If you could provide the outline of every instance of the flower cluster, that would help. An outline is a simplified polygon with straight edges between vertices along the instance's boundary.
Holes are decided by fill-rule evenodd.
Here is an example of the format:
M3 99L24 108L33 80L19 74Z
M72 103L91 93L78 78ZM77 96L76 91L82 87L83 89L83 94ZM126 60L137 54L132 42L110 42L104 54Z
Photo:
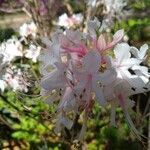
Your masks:
M117 106L122 107L126 118L135 133L139 135L133 124L127 110L133 107L134 103L130 98L131 95L146 92L150 89L149 80L150 75L146 66L140 65L145 59L148 48L148 44L144 44L139 51L137 48L133 47L122 41L124 34L124 30L119 30L114 34L112 39L101 32L100 23L96 19L88 22L88 33L84 33L67 29L66 31L59 30L55 32L50 40L44 37L43 42L47 48L43 50L40 59L42 61L41 72L43 76L41 80L41 85L42 89L41 93L45 98L47 103L51 104L59 101L57 111L56 132L61 132L62 129L66 129L71 130L73 126L76 115L82 116L83 124L80 134L76 136L80 139L82 139L86 128L86 123L95 101L104 107L110 104L111 108L111 124L115 126L115 110Z
M129 1L123 0L78 0L74 1L46 0L26 0L28 1L20 0L14 1L2 0L0 3L0 11L10 13L17 11L23 11L36 23L40 35L49 36L51 31L55 25L58 25L63 26L68 28L73 26L74 27L81 25L86 25L86 21L90 18L94 17L95 16L99 16L108 27L112 27L110 26L117 20L119 21L124 19L133 13L129 10L132 10L128 6ZM85 6L87 9L87 11L85 11Z
M35 38L37 33L37 28L34 22L30 22L32 23L24 23L20 28L19 32L20 36L25 37L27 37L31 35Z
M7 88L11 87L14 91L18 90L26 92L28 91L28 86L30 85L25 76L26 73L31 66L30 66L24 62L23 63L23 59L27 58L32 60L34 63L37 62L37 57L39 56L41 48L40 46L36 46L33 42L35 40L30 41L27 39L35 39L37 34L37 29L34 23L32 22L30 23L26 23L21 26L19 32L19 36L21 37L14 36L6 41L0 44L0 72L1 70L0 79L0 89L2 92Z
M75 25L77 25L81 24L81 23L83 20L83 15L81 13L75 14L74 13L71 17L67 17L69 16L65 13L63 14L60 16L59 15L58 24L59 26L63 26L67 28L69 28Z
M128 8L128 3L130 2L123 0L100 0L102 1L94 0L85 0L85 1L90 8L91 5L91 10L93 14L95 12L94 16L96 16L96 15L100 10L100 14L99 12L98 16L102 16L103 20L104 21L102 22L110 28L115 21L115 20L119 21L123 20L132 14L131 8Z

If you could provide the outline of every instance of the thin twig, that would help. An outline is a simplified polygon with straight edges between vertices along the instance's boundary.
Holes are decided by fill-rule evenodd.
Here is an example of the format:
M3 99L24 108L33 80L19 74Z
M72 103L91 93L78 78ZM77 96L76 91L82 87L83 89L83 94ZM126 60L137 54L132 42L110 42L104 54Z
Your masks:
M8 124L7 120L6 122L4 118L3 120L3 118L0 114L0 120L7 126L11 129L13 129L11 125L9 124Z

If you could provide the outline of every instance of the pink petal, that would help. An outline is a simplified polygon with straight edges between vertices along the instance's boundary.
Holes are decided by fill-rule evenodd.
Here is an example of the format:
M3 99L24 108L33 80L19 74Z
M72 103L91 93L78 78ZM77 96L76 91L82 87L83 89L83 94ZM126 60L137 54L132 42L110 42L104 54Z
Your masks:
M106 42L104 36L101 34L98 39L97 43L97 47L99 51L105 50L106 48Z
M107 45L106 49L112 48L114 46L121 41L124 35L124 30L122 29L123 30L119 30L114 34L113 39L113 41Z
M122 29L120 30L119 30L114 34L113 38L113 42L116 43L120 42L122 39L124 35L124 30Z

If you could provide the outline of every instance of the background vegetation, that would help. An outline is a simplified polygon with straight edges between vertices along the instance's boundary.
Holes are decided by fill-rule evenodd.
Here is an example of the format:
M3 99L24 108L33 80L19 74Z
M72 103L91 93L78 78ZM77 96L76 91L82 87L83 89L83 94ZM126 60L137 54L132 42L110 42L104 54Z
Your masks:
M64 139L60 136L55 134L53 130L54 124L50 121L51 117L51 112L54 112L54 106L50 106L43 101L39 94L40 90L36 84L35 84L33 89L27 93L17 92L10 91L9 89L4 92L0 94L0 149L18 149L25 150L29 149L34 150L63 150L76 149L99 150L140 150L148 148L148 144L147 139L138 140L135 135L131 132L129 127L125 120L121 109L117 109L117 127L110 127L109 122L109 115L108 113L109 107L105 110L96 105L91 115L91 119L88 123L88 129L86 134L85 141L81 143L77 141L72 142L68 139ZM149 0L140 0L130 4L134 11L133 16L123 21L119 22L116 21L113 27L112 31L117 29L124 28L125 31L130 40L131 45L135 44L138 47L145 43L150 43L150 19L147 13L148 9L150 5ZM147 104L149 93L138 95L133 97L136 103L134 110L130 113L137 128L139 130L146 136L148 136L148 117L145 117L145 108ZM0 27L0 43L8 39L17 32L11 28L4 27ZM38 70L39 64L32 64L32 67L37 76L40 76ZM150 53L146 63L150 67ZM4 14L5 18L8 16ZM72 3L73 6L73 0Z

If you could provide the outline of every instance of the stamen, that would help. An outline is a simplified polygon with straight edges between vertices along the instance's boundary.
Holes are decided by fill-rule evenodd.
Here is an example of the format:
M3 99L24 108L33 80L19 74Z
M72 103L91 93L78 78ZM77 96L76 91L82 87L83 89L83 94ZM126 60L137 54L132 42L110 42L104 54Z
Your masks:
M102 73L107 69L106 64L102 64L99 68L99 72L103 72Z

